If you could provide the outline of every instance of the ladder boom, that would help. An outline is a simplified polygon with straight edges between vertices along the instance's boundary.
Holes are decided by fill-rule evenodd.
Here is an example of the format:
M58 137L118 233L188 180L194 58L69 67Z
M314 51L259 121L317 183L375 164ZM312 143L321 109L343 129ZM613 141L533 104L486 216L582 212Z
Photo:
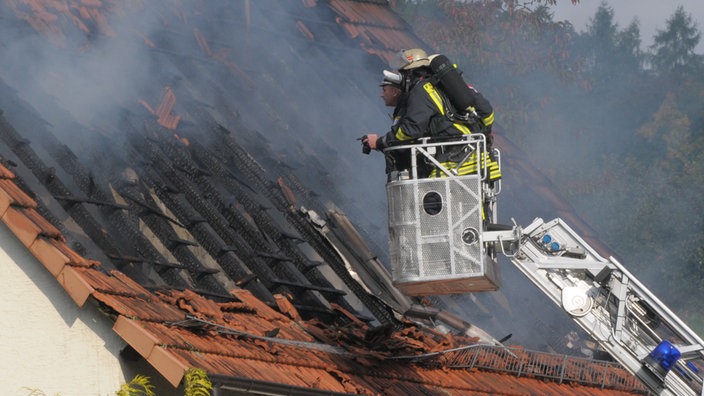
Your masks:
M515 225L513 233L485 232L484 241L498 245L515 266L561 308L586 332L617 360L655 393L663 395L703 395L704 341L694 332L622 265L614 257L603 258L560 218L548 222L538 219L523 229ZM514 240L507 240L512 234Z
M472 134L450 139L421 139L413 144L390 147L385 150L386 154L408 153L411 168L391 172L386 185L389 208L389 247L392 264L393 285L408 296L461 293L495 290L499 287L496 259L499 253L504 255L547 296L564 311L605 350L657 395L703 395L704 341L613 257L604 258L560 218L547 222L538 218L526 227L497 225L497 195L501 192L500 151L488 148L483 134Z

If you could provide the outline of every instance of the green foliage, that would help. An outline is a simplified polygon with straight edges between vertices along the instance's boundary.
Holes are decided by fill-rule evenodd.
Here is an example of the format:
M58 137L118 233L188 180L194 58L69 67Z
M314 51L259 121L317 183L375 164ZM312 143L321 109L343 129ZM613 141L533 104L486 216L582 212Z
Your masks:
M700 55L696 55L694 51L700 40L701 35L692 19L691 15L687 14L681 4L667 21L667 25L666 29L658 32L654 39L654 43L651 48L653 52L650 58L654 69L660 73L681 74L686 75L701 70L700 65L702 60Z
M184 396L210 396L213 386L207 375L205 370L198 368L190 368L186 373L184 377ZM123 384L116 393L117 396L156 396L155 386L151 385L149 376L137 375L128 383ZM24 387L29 392L26 396L47 396L44 392L37 388L32 388ZM54 396L61 396L58 393Z
M214 387L208 378L205 370L198 368L190 368L185 375L185 396L210 396L210 392Z
M595 49L605 52L606 54L613 53L615 49L615 38L617 31L617 25L613 22L614 14L614 10L602 1L596 12L595 16L591 18L588 27L587 35L595 45Z
M617 33L616 38L616 52L614 55L613 63L618 64L620 70L632 73L641 70L645 59L645 55L641 49L640 29L638 21L634 20L625 30Z
M659 157L661 160L661 166L677 172L682 172L684 165L692 155L691 138L691 123L687 115L681 112L677 106L674 94L670 93L666 97L659 109L653 115L652 120L639 128L638 133L650 142L656 141L655 147L661 148Z
M116 392L116 396L155 396L156 394L154 391L154 386L150 384L150 380L148 376L136 375L130 382L121 386L120 390Z

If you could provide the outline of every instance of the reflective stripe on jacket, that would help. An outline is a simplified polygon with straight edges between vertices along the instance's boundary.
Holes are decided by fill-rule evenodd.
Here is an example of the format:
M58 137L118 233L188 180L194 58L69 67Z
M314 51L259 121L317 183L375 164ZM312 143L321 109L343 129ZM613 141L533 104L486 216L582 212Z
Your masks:
M473 153L468 160L463 163L456 171L459 176L474 174L487 175L486 180L490 181L494 181L498 180L502 177L500 168L498 162L491 158L488 152L484 152L483 159L481 162L482 168L486 167L486 170L482 169L478 171L477 153ZM447 177L447 174L436 167L435 166L428 176L429 178L440 177ZM455 169L459 165L457 162L448 161L440 163L449 170Z

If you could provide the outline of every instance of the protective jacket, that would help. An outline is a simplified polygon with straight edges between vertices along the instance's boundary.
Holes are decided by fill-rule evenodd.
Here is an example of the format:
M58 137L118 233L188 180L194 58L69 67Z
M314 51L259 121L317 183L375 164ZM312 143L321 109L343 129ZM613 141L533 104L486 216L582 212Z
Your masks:
M494 113L491 104L479 92L472 88L473 98L473 109L477 116L473 123L457 122L451 120L451 116L455 111L447 98L433 84L429 79L420 79L411 88L402 104L397 107L392 128L377 143L378 149L382 150L387 147L400 144L409 144L420 137L445 137L458 136L473 133L484 133L488 135L486 140L490 139L491 127L494 122ZM458 170L459 174L468 174L477 169L477 162L476 158L466 163ZM495 180L499 178L498 164L493 161L495 170L489 179ZM452 158L437 159L444 165L453 166ZM441 176L436 170L429 169L427 176ZM491 159L486 158L489 162L489 169L492 169ZM481 161L483 166L485 161Z
M432 137L453 136L472 133L479 133L491 128L494 122L494 113L491 104L476 90L472 88L474 103L473 107L477 115L477 122L473 125L451 121L450 116L454 111L449 102L435 86L427 79L421 79L411 88L405 101L396 112L394 122L391 129L381 140L381 149L398 143L405 144L421 137Z

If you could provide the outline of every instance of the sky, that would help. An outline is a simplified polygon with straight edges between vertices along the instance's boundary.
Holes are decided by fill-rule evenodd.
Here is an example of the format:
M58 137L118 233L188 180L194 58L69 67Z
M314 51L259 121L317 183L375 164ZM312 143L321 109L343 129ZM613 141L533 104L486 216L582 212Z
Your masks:
M648 46L653 43L653 38L659 30L664 30L668 19L672 16L679 5L683 6L685 11L691 16L700 32L704 31L704 0L680 0L676 1L666 0L609 0L605 3L614 10L614 20L620 29L625 29L634 19L638 17L641 34L641 39L644 46ZM554 14L554 20L569 20L578 32L583 32L601 3L601 0L582 0L574 6L570 0L557 0L557 5L552 7ZM697 53L704 54L704 32L697 48Z

